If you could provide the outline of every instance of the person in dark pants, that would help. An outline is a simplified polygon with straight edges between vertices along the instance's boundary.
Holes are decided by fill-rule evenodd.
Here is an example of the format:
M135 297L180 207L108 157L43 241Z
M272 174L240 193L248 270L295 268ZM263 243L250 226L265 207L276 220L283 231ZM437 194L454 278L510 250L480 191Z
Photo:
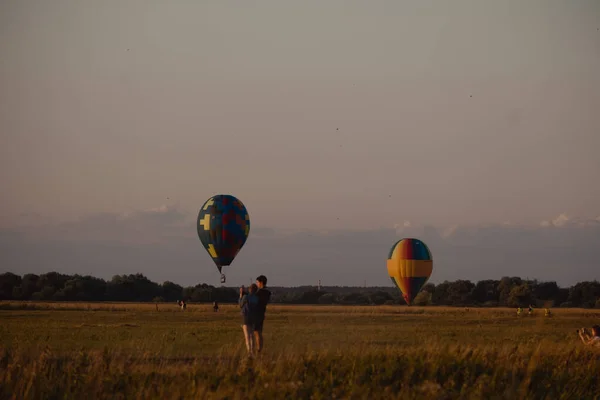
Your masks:
M258 288L256 294L258 298L258 304L256 318L254 322L254 333L256 348L257 352L261 353L263 346L263 336L262 334L267 305L269 302L271 297L271 293L266 287L267 283L267 279L265 275L261 275L256 278L256 284Z

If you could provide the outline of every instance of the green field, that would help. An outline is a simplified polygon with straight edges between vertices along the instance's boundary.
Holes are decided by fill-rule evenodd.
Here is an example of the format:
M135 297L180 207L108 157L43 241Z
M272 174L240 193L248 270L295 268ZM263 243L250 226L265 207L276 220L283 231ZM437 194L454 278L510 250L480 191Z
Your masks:
M520 399L524 398L579 399L600 398L600 351L582 346L575 329L600 322L600 312L577 309L556 309L552 318L545 318L541 309L533 316L517 317L513 309L411 308L399 306L359 307L325 306L269 306L265 329L265 349L261 357L251 360L246 358L238 308L234 306L222 306L220 313L214 313L209 305L190 305L185 312L170 304L147 304L18 303L0 302L0 399L105 399L308 398L430 399L474 398Z

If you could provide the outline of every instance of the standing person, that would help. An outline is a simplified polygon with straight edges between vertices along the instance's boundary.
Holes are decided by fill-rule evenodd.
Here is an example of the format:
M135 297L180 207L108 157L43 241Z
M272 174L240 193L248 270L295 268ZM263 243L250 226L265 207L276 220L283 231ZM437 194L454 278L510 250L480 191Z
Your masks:
M240 288L240 292L239 305L240 305L243 322L242 327L248 354L252 356L254 349L254 326L258 310L259 299L257 293L258 288L256 284L252 284L249 288L248 293L246 294L243 287Z
M262 334L267 305L270 301L271 293L266 287L267 283L267 279L265 275L261 275L256 278L256 286L258 287L257 296L259 300L257 310L256 319L254 323L254 335L257 347L257 351L260 353L263 347L263 336Z
M216 301L214 301L213 306L213 310L214 312L218 312L219 308L218 302Z

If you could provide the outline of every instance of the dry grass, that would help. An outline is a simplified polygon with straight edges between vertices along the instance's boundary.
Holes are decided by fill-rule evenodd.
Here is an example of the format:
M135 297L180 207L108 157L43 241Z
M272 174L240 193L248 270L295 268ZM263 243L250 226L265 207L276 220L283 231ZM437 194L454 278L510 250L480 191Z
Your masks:
M143 399L218 398L397 398L408 399L485 398L514 399L518 398L579 399L600 398L600 352L583 347L578 339L574 329L600 322L600 312L575 309L556 309L554 318L545 318L539 309L534 317L518 317L510 309L414 308L388 306L374 307L309 306L270 306L265 327L265 352L259 359L247 360L244 354L239 314L236 306L222 306L220 313L213 313L210 305L191 305L182 313L175 304L153 304L9 303L0 303L0 399L91 399L102 398Z

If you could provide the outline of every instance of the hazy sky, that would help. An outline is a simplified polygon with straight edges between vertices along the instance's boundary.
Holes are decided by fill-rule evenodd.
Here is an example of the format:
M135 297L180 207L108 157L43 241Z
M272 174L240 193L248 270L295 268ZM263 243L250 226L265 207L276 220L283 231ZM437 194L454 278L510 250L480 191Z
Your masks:
M561 243L571 243L566 251L576 254L600 247L597 219L600 213L600 1L593 0L303 1L0 0L0 218L2 255L0 269L21 272L59 268L77 271L73 254L102 254L106 239L128 251L111 253L113 265L135 265L134 270L172 280L196 279L193 272L161 271L166 262L178 265L210 264L195 235L194 215L210 195L224 192L238 196L249 209L253 228L271 233L262 252L259 239L249 241L238 262L254 265L278 264L281 284L313 282L322 273L338 276L327 268L346 268L359 282L369 269L383 268L381 283L388 284L384 259L397 225L430 226L449 235L442 241L448 245L456 227L515 224L538 240L532 249L553 247L557 236L544 236L549 229L562 229ZM365 234L378 246L361 261L354 255L338 266L335 255L348 249L344 236ZM336 230L335 239L310 251L310 242L287 243L282 231ZM463 274L499 275L494 265L511 258L510 235L502 231L496 257ZM153 239L153 251L173 245L188 249L140 260L144 234ZM448 260L442 274L460 270L461 251ZM547 264L531 259L532 274L544 279ZM584 249L578 249L579 228L592 232ZM142 229L144 217L166 216L163 222ZM177 236L161 237L176 215ZM43 253L51 238L66 247ZM81 269L106 275L106 267L85 265ZM589 268L600 260L599 250L586 258ZM313 252L300 266L296 253ZM584 268L579 276L590 279L594 273ZM212 275L197 274L197 279L213 279ZM301 267L309 270L292 279ZM480 243L473 251L486 252Z

